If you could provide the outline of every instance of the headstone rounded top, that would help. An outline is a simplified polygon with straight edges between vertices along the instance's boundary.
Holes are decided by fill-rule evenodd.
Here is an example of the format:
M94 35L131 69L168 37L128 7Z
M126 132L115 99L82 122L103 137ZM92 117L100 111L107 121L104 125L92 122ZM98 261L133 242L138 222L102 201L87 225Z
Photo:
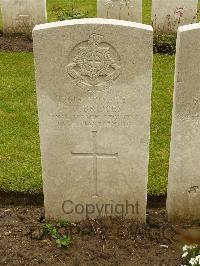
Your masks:
M190 24L182 26L181 25L178 29L178 32L182 32L191 30L200 29L200 23L193 23L195 24Z
M82 19L77 19L61 21L43 24L37 25L35 26L34 31L52 28L59 27L61 27L73 25L84 25L95 24L100 25L98 24L105 25L115 25L119 26L130 27L147 30L152 31L153 31L153 29L151 25L147 25L145 24L127 21L121 20L111 19L93 18L86 18Z

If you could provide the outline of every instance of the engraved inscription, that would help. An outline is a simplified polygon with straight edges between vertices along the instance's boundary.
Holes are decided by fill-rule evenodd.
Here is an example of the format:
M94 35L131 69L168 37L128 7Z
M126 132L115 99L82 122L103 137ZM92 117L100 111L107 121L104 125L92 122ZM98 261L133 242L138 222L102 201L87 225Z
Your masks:
M103 41L104 36L95 34L92 34L89 38L89 40L81 43L72 50L69 57L70 62L67 67L67 71L71 78L75 81L76 85L80 87L89 91L103 87L109 86L112 82L118 78L120 74L120 61L119 56L115 49L109 44L104 42Z
M71 152L72 155L77 157L79 158L86 157L93 158L93 170L94 186L95 192L93 196L95 197L99 197L98 192L98 177L97 162L98 158L109 158L113 159L118 158L118 153L99 153L97 150L97 131L92 131L93 137L93 151L90 153L84 153L86 152L79 153Z
M30 23L30 16L27 14L19 14L17 17L16 21L19 25L21 27L28 27Z
M106 115L107 114L92 115L88 115L80 114L68 116L67 114L56 114L50 116L56 119L57 119L57 125L60 126L65 126L71 122L72 121L76 121L76 124L74 124L74 128L77 124L77 127L81 126L92 127L112 128L117 127L128 127L134 125L135 120L139 118L135 114L135 118L130 114L118 114L114 115L110 114Z
M124 94L112 96L110 99L108 94L103 96L99 95L88 97L86 102L84 98L76 97L78 96L59 97L58 99L59 103L60 101L59 108L56 113L49 115L55 118L58 126L65 126L74 122L73 126L99 127L107 128L116 127L128 127L135 124L135 122L138 118L138 114L136 112L133 116L132 111L132 106L134 103L132 100L131 105L127 97L122 95ZM70 109L65 110L65 106L70 106Z
M198 124L199 123L200 113L200 96L192 97L191 95L189 99L189 97L186 99L188 99L183 108L182 106L184 105L179 104L178 108L181 108L178 114L176 115L182 120L186 120L195 119L193 120L197 119Z

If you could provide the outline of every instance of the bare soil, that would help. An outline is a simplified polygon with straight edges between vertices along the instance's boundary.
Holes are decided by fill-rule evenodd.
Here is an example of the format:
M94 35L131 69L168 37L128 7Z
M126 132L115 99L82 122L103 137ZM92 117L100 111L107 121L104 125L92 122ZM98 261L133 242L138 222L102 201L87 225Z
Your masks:
M132 220L125 220L121 218L113 218L109 217L95 220L88 219L79 223L67 225L58 230L64 234L69 234L72 238L72 243L70 247L64 249L56 247L55 240L45 233L44 228L45 222L44 218L43 199L41 195L35 196L21 196L13 194L0 193L0 265L49 265L90 266L106 265L135 266L149 265L153 266L162 265L181 265L181 253L182 245L179 241L173 226L167 222L165 208L153 209L149 207L147 215L147 224L143 225L136 223ZM156 204L153 202L151 207Z
M0 51L11 52L32 52L33 48L32 40L26 36L19 35L13 36L7 36L0 33Z

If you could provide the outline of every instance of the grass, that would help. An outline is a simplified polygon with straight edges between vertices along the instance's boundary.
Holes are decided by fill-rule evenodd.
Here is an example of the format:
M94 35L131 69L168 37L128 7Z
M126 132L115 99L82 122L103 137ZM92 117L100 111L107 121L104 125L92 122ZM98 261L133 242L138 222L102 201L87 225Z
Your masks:
M172 102L173 94L173 82L174 74L175 56L166 55L162 55L156 54L154 57L153 80L152 106L151 129L150 161L149 168L149 193L153 195L165 194L167 186L168 167L169 159L169 147L170 143L171 123Z
M39 141L38 130L38 119L37 115L35 86L33 57L32 53L0 53L0 70L1 74L0 85L0 116L1 114L0 125L1 130L0 135L0 189L7 191L37 192L42 190L41 168L40 161ZM152 119L151 134L150 161L149 194L161 194L166 192L166 184L168 168L169 146L169 142L171 118L172 92L173 84L174 56L155 55L154 59L153 86Z
M152 0L143 0L143 23L147 24L151 24L151 10Z
M84 13L88 12L89 16L91 17L95 17L96 15L96 0L47 0L47 5L48 21L50 22L55 21L57 20L56 13L57 8L59 7L63 9L70 10L74 8L76 10L82 13Z
M0 83L0 129L1 127L0 135L0 188L4 190L15 191L28 191L33 192L41 190L41 173L39 148L38 125L38 121L36 107L36 100L34 74L33 57L32 53L0 53L0 70L1 74Z

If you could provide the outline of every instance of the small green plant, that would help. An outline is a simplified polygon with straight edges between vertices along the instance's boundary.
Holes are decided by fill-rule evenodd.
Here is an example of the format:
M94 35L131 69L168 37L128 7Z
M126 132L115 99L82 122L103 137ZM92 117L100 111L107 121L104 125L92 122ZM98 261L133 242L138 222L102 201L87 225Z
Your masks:
M184 265L181 266L200 266L200 247L199 245L195 245L187 246L187 245L183 247L183 252L184 252L182 256Z
M62 221L62 220L58 223L57 227L58 225L59 228L64 227L70 224L70 222L66 221Z
M154 34L154 42L153 47L154 49L154 53L166 54L170 54L171 55L176 53L176 34Z
M56 242L57 246L62 248L63 247L69 247L69 246L71 243L71 238L69 236L63 235L64 236L60 236L60 237L56 239Z
M45 224L45 228L44 229L45 233L46 233L50 235L55 239L59 236L57 228L55 227L51 224Z
M57 227L56 227L51 224L45 224L44 230L46 234L50 235L55 241L58 247L63 248L69 247L72 242L71 237L64 234L60 234L58 230L62 227L68 223L60 222Z
M86 12L82 12L78 10L74 7L73 6L68 9L65 9L61 7L54 7L53 10L52 10L56 17L58 21L68 20L72 19L76 19L87 18L88 16L88 11Z

